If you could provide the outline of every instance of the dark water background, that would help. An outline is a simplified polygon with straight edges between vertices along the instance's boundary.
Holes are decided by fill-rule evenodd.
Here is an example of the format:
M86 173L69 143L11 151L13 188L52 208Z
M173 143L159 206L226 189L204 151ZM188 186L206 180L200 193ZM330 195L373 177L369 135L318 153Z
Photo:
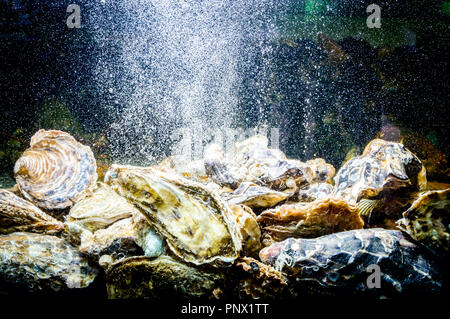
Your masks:
M263 125L280 128L280 147L288 156L305 160L314 157L323 157L338 168L348 153L360 151L387 124L407 129L440 156L443 171L447 166L445 156L449 151L448 103L449 99L449 1L377 1L382 8L382 29L367 29L365 8L374 1L287 1L277 5L268 0L266 7L243 6L243 1L229 2L222 10L228 13L229 21L237 21L242 34L238 38L238 43L233 42L235 70L232 91L233 126L245 128ZM139 82L120 59L124 51L122 44L138 28L132 15L143 11L138 7L130 13L129 1L108 1L100 7L100 1L78 1L82 11L82 29L68 29L66 25L66 7L74 1L1 1L0 6L0 105L0 156L1 170L11 177L14 161L28 145L30 138L38 128L64 129L92 146L93 141L104 141L95 149L96 154L115 159L135 158L144 163L170 155L171 129L180 125L178 118L157 118L152 111L159 102L150 99L141 106L147 111L135 115L145 123L144 130L151 138L151 143L141 139L143 131L134 127L120 127L120 121L129 108L136 90L149 81L165 81L154 76L154 65L142 55L132 62L139 63L143 82ZM99 62L111 61L109 72L111 77L107 86L99 82ZM152 52L156 56L167 54L163 45L152 46L153 35L141 30L141 38L152 49L159 48L162 52ZM146 6L148 23L153 23L152 8ZM339 48L337 52L330 52L326 47L331 43ZM343 61L338 60L340 53L349 56ZM432 156L425 151L421 159ZM121 134L112 134L112 127ZM165 96L162 88L158 96ZM175 108L173 113L183 113Z

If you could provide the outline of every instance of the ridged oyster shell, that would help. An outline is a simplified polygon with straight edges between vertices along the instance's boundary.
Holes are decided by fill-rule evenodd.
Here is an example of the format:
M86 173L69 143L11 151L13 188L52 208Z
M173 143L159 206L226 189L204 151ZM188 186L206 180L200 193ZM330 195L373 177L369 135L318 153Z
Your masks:
M288 204L264 211L257 218L263 232L262 241L265 246L278 242L290 237L296 238L301 237L306 238L317 237L328 234L353 229L361 229L365 224L359 215L357 206L340 199L329 197L306 203Z
M373 228L347 231L332 234L313 239L298 239L290 238L262 249L259 254L262 261L273 266L293 279L293 283L298 284L297 289L307 289L311 288L329 294L352 294L367 293L381 296L416 294L439 292L442 286L442 281L436 264L425 253L421 247L409 242L405 236L399 231ZM366 284L368 277L373 271L368 272L368 267L377 264L380 268L380 288L369 289Z
M93 188L97 179L96 166L96 161L90 148L79 143L69 134L61 131L53 130L39 130L31 139L30 148L25 151L15 164L14 171L16 181L23 196L41 208L50 209L63 209L72 206L73 203L83 198L89 190Z
M59 233L65 229L63 223L50 216L31 203L4 189L0 189L0 234L6 234L16 232L30 232L45 233L50 235Z
M437 252L442 251L450 252L450 188L449 189L424 192L416 199L408 210L403 213L403 219L398 222L404 230L415 240Z
M367 145L362 155L353 158L344 164L339 171L335 178L335 195L357 203L362 198L371 198L377 196L383 191L387 191L396 190L405 187L410 187L414 189L419 189L426 186L426 176L425 169L420 160L400 143L390 142L379 139L375 139Z
M163 172L154 168L146 168L127 166L112 165L105 178L106 182L121 195L132 201L148 219L151 225L156 229L158 233L165 237L169 247L174 254L188 262L196 264L213 263L231 263L237 258L242 247L242 239L232 211L225 202L221 200L217 193L211 192L202 185L198 183L170 173Z
M117 194L114 190L104 183L97 183L97 188L88 196L78 202L71 208L69 213L66 217L66 222L70 222L75 223L88 230L94 232L97 230L105 228L122 219L129 218L135 213L139 213L136 208L123 197Z
M70 288L83 288L88 286L96 277L98 270L90 266L77 250L62 239L54 236L39 234L17 232L6 235L0 235L0 281L9 283L26 288L31 291L42 291L49 290L58 291Z

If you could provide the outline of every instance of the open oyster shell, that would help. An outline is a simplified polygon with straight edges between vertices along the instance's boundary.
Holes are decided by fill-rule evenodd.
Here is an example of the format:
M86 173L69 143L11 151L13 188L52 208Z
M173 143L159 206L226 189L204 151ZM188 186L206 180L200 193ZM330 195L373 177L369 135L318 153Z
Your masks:
M426 185L426 176L425 169L419 159L402 145L398 143L385 141L380 139L375 139L367 145L362 155L352 158L342 166L335 178L335 195L357 203L362 198L370 198L378 196L383 191L389 191L407 187L414 189L423 189Z
M63 223L50 216L31 203L17 196L11 192L0 188L0 234L6 234L16 232L33 232L49 234L50 235L59 233L65 229Z
M79 143L69 134L61 131L53 130L48 131L44 130L39 130L31 139L30 148L25 151L15 164L14 171L16 181L23 196L41 208L50 209L63 209L71 206L77 201L83 198L89 190L93 188L97 179L96 166L96 161L90 148Z
M44 291L49 290L58 291L70 288L85 288L94 280L99 270L91 267L81 254L77 250L62 239L54 236L39 234L17 232L6 235L0 235L0 281L9 283L24 287L31 291Z
M267 210L260 214L257 219L261 226L263 234L262 239L263 244L266 246L290 237L301 237L306 238L317 237L328 234L353 229L359 229L363 227L364 223L358 213L358 207L343 200L330 197L329 198L321 199L308 203L299 203L282 205L273 209Z
M158 233L165 237L169 247L174 254L188 262L196 264L213 263L231 263L237 258L242 247L242 238L232 212L226 203L222 201L216 192L211 192L204 186L198 183L170 173L166 173L154 168L147 168L113 165L105 176L105 181L121 195L126 197L135 204L148 219L151 225L156 229Z

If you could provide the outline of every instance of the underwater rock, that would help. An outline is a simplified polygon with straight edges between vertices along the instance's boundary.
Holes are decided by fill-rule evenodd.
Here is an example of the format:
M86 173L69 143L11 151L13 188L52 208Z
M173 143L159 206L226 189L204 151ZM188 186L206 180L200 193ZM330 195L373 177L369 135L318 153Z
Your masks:
M97 187L93 192L83 199L79 201L72 206L68 215L66 216L65 221L68 222L75 223L88 230L94 232L99 229L105 228L122 219L129 218L134 214L139 213L136 208L107 185L103 183L97 183Z
M426 176L425 169L418 158L401 144L392 142L388 142L380 139L375 139L367 145L362 155L350 159L339 171L335 178L335 195L350 201L356 202L363 198L371 198L377 196L382 192L396 190L402 188L409 188L416 190L423 188L426 184Z
M134 203L147 218L151 226L166 239L169 248L175 255L184 260L196 264L210 263L214 265L232 263L238 256L242 247L242 238L233 213L226 203L222 200L216 192L211 192L201 184L170 173L166 173L154 168L147 168L113 165L106 175L105 180L114 190Z
M48 131L43 130L39 130L31 139L30 147L23 154L16 163L14 169L14 173L21 192L25 198L42 208L49 209L63 209L71 206L76 202L84 197L94 186L97 179L95 159L90 148L79 143L72 136L65 132L52 130Z
M108 297L112 299L137 298L173 298L175 296L187 298L198 298L211 296L215 288L221 285L223 281L223 276L217 273L195 268L191 266L181 263L167 256L162 256L155 259L144 257L135 257L124 259L111 265L106 272L106 280Z
M241 234L242 238L242 256L257 256L259 251L262 247L261 240L261 231L256 216L250 208L243 205L229 205L235 215L237 224Z
M232 294L238 298L243 299L280 299L285 296L288 289L288 280L284 275L271 266L263 263L253 258L248 257L244 257L237 260L236 264L232 268L228 277L233 290Z
M62 239L54 236L38 234L18 232L6 235L0 235L0 281L16 285L34 292L50 290L59 291L71 288L85 288L94 280L99 270L91 267L78 251Z
M403 218L399 222L400 227L404 229L413 239L436 252L444 251L448 253L450 250L450 188L444 190L430 191L425 192L420 195L407 211L403 212Z
M31 203L17 196L11 192L0 188L0 234L6 234L16 232L32 232L49 234L50 235L59 233L64 230L64 226L62 222L60 222L42 211Z
M290 237L298 238L299 237L308 238L317 237L337 232L354 229L361 229L365 224L359 215L357 206L349 203L343 200L329 197L330 198L321 199L308 203L285 204L275 208L267 210L260 214L257 219L260 224L263 233L262 242L266 247L274 242L278 242Z
M382 296L430 293L438 293L442 285L440 276L435 264L425 253L422 248L408 241L400 231L379 229L362 229L336 233L314 239L298 239L290 238L261 250L260 257L263 262L271 265L288 276L297 285L297 289L306 291L310 289L329 294L359 294L364 293ZM374 289L368 288L369 277L373 271L374 264L380 268L380 288Z
M237 189L232 192L225 192L220 195L230 204L236 205L241 204L245 205L253 209L258 208L269 208L274 206L280 202L286 200L290 195L282 192L278 192L269 188L257 185L253 183L249 182L242 182Z

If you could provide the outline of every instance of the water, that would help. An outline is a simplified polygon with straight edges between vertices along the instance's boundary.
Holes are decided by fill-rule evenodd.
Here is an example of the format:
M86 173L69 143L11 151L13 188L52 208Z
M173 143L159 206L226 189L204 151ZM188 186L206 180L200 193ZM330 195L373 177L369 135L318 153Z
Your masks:
M111 150L115 158L129 159L128 154L133 154L133 159L146 162L166 156L169 150L173 153L181 152L177 147L181 139L193 144L192 154L196 156L203 155L195 146L212 139L213 135L233 129L238 121L238 89L242 81L239 67L253 62L244 60L247 56L244 40L249 37L257 40L269 37L259 25L263 17L265 27L269 23L268 10L272 5L267 1L150 1L128 0L117 5L111 15L104 15L106 3L97 7L92 17L101 28L96 29L95 38L99 45L106 44L105 51L114 50L112 59L110 54L101 55L95 65L97 85L108 92L114 100L127 96L125 105L107 105L108 112L120 114L110 126L109 135ZM276 34L276 29L271 27L271 34Z
M207 0L175 1L104 0L81 3L82 28L69 30L65 24L67 1L23 1L3 11L5 26L2 41L3 67L2 78L7 87L1 91L4 108L2 122L2 164L8 172L34 132L41 127L66 130L92 146L96 140L106 141L103 149L94 151L101 155L107 154L112 161L148 165L174 154L187 154L191 158L200 158L207 143L216 140L228 148L237 140L261 131L267 131L273 147L278 147L290 157L305 160L321 156L338 168L348 154L361 149L382 130L386 122L409 129L428 140L442 153L448 153L448 126L446 122L446 56L449 51L445 10L438 3L427 6L419 4L382 3L382 29L369 29L366 25L368 1L220 1Z

